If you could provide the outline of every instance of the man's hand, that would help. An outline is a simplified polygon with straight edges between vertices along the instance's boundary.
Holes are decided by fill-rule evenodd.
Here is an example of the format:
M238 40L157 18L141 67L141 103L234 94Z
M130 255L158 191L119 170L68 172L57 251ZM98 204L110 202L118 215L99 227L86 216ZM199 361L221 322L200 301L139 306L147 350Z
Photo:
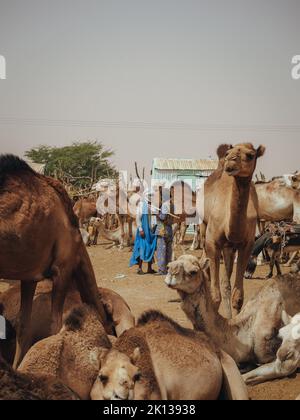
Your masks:
M140 230L140 235L142 239L145 239L145 233L143 229Z

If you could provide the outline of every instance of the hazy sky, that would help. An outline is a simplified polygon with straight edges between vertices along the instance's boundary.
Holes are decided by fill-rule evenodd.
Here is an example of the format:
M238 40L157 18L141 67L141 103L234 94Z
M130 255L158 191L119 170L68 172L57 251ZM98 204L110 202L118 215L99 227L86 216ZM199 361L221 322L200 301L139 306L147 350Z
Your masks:
M291 79L292 57L300 52L300 0L294 0L55 0L0 0L0 54L5 56L7 63L7 81L0 80L0 151L23 154L26 149L40 144L65 145L75 140L98 139L116 151L115 163L121 169L133 169L134 159L149 168L154 157L175 157L202 158L214 155L217 144L224 142L252 141L256 146L263 142L267 147L267 155L261 161L260 167L269 176L300 169L300 81Z

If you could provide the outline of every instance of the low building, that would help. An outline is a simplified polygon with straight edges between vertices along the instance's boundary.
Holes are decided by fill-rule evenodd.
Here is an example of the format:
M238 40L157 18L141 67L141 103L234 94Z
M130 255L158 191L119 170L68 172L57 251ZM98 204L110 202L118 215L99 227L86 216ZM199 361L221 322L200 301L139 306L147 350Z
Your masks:
M152 188L158 185L163 185L166 187L170 187L175 181L185 181L192 189L194 191L210 176L213 171L217 169L218 161L211 159L173 159L155 158L153 161L151 176L152 174Z

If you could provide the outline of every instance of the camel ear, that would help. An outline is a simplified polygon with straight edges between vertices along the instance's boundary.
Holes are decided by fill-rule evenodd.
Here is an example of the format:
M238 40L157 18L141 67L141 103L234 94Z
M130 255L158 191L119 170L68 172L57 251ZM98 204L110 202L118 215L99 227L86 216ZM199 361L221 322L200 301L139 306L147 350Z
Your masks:
M101 348L99 353L99 357L100 369L103 364L106 357L110 350L109 349Z
M209 267L210 263L208 258L204 258L199 261L199 265L201 269L201 270L206 271L210 268Z
M132 364L136 365L141 358L141 354L140 349L138 346L134 351L130 358L130 359L132 363Z
M228 151L233 148L233 145L227 144L222 144L218 147L217 151L217 155L219 159L219 160L223 159Z
M103 302L105 309L108 314L112 316L113 314L113 305L111 301L112 300L108 300L104 302Z
M282 312L282 321L285 326L289 325L291 323L292 317L288 315L286 311L284 309Z
M257 158L259 158L263 156L266 150L265 146L260 145L257 150L256 153L257 151Z

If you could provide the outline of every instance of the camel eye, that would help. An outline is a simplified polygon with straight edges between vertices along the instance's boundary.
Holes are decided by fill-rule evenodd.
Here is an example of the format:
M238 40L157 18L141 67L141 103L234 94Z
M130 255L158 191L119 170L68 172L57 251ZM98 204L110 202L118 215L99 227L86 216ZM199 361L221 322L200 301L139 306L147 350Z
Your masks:
M135 382L140 381L142 376L141 373L136 373L138 374L134 375L133 380Z
M189 274L190 276L194 276L199 272L195 270L193 272L192 270Z
M99 376L99 380L100 380L102 384L106 384L107 383L109 378L107 377L109 376L103 375L102 374Z
M248 161L252 161L254 159L255 155L251 153L250 153L246 154L246 156Z

